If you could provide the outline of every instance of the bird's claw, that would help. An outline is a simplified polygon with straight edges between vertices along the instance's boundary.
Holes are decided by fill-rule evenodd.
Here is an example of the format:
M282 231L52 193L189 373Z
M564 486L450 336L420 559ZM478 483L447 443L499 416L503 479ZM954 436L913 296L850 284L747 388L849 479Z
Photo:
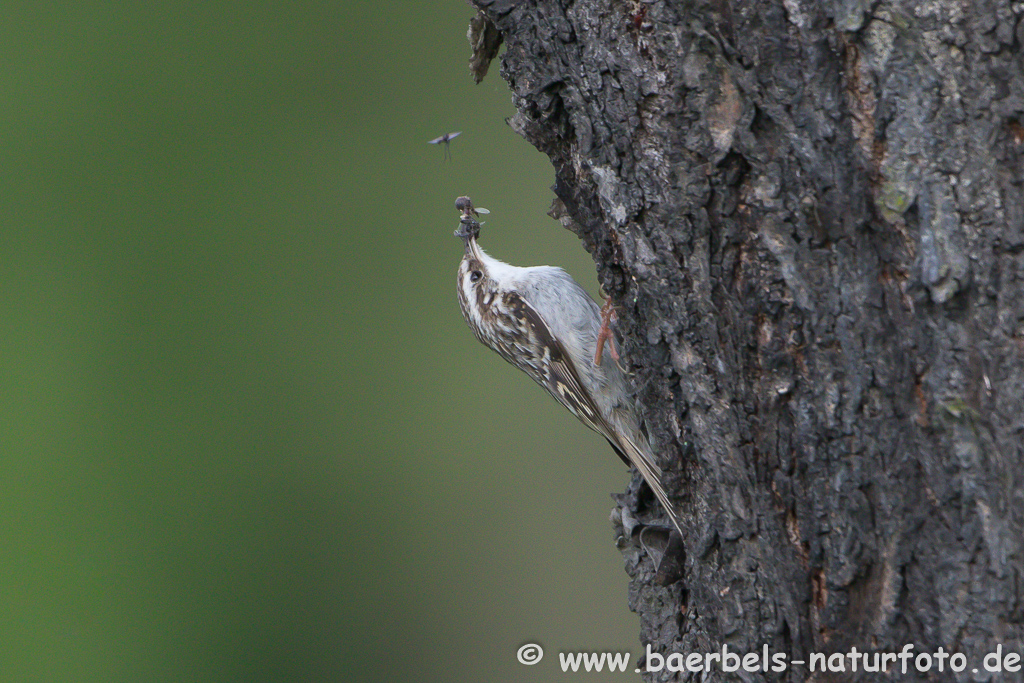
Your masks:
M602 362L603 349L606 342L608 343L609 353L616 365L621 371L625 372L620 363L615 341L614 334L611 329L611 325L616 315L615 310L610 298L606 298L605 302L601 310L601 324L597 338L594 362L594 366L600 366Z

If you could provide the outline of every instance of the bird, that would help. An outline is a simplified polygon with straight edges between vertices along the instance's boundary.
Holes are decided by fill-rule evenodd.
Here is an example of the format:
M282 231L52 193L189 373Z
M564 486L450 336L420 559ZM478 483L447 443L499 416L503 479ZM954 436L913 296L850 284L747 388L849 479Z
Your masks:
M453 139L461 134L461 131L448 133L426 142L429 144L444 144L444 155L447 160L451 160L451 156L449 147L450 143Z
M480 225L474 218L475 212L470 198L461 196L455 203L462 216L459 229L454 233L464 241L465 253L458 268L457 289L462 316L478 340L531 377L588 427L605 438L623 461L638 470L667 513L674 527L683 535L678 513L668 496L635 402L631 398L625 375L614 359L601 358L600 345L611 336L606 327L610 317L564 269L550 266L517 267L489 256L478 244Z

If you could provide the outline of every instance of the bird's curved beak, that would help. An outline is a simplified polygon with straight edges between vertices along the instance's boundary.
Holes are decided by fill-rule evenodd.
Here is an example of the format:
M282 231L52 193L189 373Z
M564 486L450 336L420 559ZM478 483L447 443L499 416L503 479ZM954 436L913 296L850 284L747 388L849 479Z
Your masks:
M465 242L465 247L466 255L478 261L482 261L483 257L482 253L478 245L476 236L468 238Z

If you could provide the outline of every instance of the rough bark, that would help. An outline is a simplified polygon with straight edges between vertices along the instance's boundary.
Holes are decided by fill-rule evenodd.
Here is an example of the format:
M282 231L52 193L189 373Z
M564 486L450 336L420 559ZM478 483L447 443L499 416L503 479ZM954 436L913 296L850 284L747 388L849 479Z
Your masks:
M804 661L813 652L871 651L963 652L969 664L964 673L898 673L905 680L986 678L981 659L1001 643L1005 652L1024 653L1024 490L1024 132L1023 5L989 1L719 0L682 2L622 0L473 0L507 45L501 68L519 111L510 124L551 159L556 172L554 215L581 237L618 308L619 329L655 446L688 530L680 579L660 586L642 538L622 542L630 583L630 606L641 615L641 640L662 654L718 651L761 652L762 645ZM878 674L851 673L810 675L806 666L791 666L782 674L742 673L743 680L867 680ZM650 515L651 498L635 483L621 501L626 520ZM662 672L648 680L699 680L708 674Z

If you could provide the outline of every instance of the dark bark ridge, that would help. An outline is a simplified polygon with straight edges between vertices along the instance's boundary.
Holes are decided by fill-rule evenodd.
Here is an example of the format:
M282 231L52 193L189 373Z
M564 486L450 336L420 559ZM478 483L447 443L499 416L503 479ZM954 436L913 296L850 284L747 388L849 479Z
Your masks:
M917 652L958 651L974 666L1000 642L1007 651L1024 652L1024 563L1024 361L1024 91L1022 6L991 2L726 2L473 0L507 44L501 67L518 111L509 124L551 159L556 172L554 216L577 233L597 263L599 278L618 306L619 328L655 445L688 531L682 581L660 587L641 543L622 543L630 584L630 606L641 615L641 640L659 652L760 651L762 645L804 660L810 652L895 651L912 642ZM635 483L620 502L627 518L647 518L651 504ZM807 669L796 666L778 678L803 681Z

